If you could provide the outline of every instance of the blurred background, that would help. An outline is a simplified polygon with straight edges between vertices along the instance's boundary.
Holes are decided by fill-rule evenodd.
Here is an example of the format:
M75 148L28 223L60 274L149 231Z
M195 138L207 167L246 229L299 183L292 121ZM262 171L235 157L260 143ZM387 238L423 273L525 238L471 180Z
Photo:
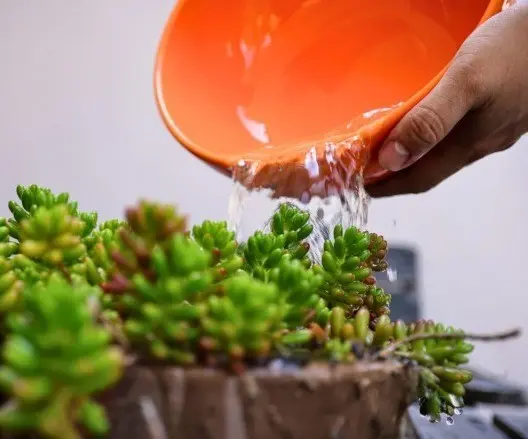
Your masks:
M56 191L69 191L84 210L98 210L103 220L121 216L124 207L142 197L178 204L190 217L192 222L226 218L231 182L194 158L176 143L164 126L155 106L152 82L155 51L164 25L174 4L174 0L46 0L0 0L0 138L2 165L0 176L0 215L8 215L7 200L14 198L16 184L46 185ZM525 227L528 221L528 200L525 194L528 186L528 140L525 136L512 150L488 158L465 170L429 193L372 202L369 215L369 229L385 235L390 245L411 249L417 256L417 292L422 315L472 331L489 332L520 326L528 333L528 267L525 255L528 239ZM521 339L497 344L478 344L472 360L475 365L519 384L528 385L528 376L525 371L528 348L528 335ZM265 217L266 212L254 212Z

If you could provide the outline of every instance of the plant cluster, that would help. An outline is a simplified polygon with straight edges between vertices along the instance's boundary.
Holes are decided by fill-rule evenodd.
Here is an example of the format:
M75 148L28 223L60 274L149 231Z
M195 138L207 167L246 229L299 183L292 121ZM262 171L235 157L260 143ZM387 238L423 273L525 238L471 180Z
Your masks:
M101 435L109 428L104 413L92 397L118 381L126 356L140 362L155 362L183 366L218 366L240 374L247 368L287 356L290 360L346 362L375 358L378 352L395 345L394 358L415 363L421 370L419 392L422 412L436 422L443 412L451 416L463 404L464 386L471 378L470 372L460 368L473 348L463 338L405 341L411 334L450 334L456 330L425 321L408 324L390 321L390 295L377 286L374 273L386 270L387 243L381 236L358 229L335 227L332 240L325 241L321 264L311 263L307 239L313 231L309 214L292 205L282 204L272 217L269 232L257 231L245 243L238 243L225 222L206 221L189 229L185 218L172 206L143 200L127 210L123 221L113 220L98 224L96 213L82 213L66 193L56 195L48 189L34 186L17 188L18 201L8 202L12 217L0 220L0 333L3 339L0 387L9 401L0 409L0 429L33 430L51 439L78 439L82 428Z

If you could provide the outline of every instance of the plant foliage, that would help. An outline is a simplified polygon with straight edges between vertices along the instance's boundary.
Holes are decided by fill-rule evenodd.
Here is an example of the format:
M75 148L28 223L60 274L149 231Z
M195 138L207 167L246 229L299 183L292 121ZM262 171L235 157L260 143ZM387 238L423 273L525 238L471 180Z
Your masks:
M7 203L12 216L0 220L0 332L3 342L0 384L7 401L0 411L0 428L17 431L35 431L51 439L77 439L82 428L103 435L109 427L102 409L92 397L118 381L126 354L142 361L184 366L203 365L220 367L239 373L250 367L288 356L289 360L348 362L375 359L378 351L400 342L393 355L401 361L412 362L420 369L419 395L422 412L436 422L443 413L452 415L463 405L464 385L471 380L471 373L461 367L474 347L462 339L431 339L406 342L407 337L414 334L444 334L456 331L426 320L408 324L390 319L390 295L376 285L375 273L386 270L387 243L381 236L354 228L335 227L332 239L324 243L321 264L313 264L309 257L310 247L307 240L313 230L309 214L290 204L283 204L273 215L268 232L258 231L240 244L224 222L205 221L188 230L186 219L175 207L143 200L126 211L125 220L112 220L98 224L97 214L81 212L66 192L57 195L45 187L17 187L18 200Z

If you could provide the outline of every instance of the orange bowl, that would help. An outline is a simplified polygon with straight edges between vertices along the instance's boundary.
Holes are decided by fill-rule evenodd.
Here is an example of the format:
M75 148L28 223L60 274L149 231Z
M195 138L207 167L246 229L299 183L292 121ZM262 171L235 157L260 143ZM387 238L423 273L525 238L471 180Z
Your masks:
M159 46L155 69L155 90L157 103L165 124L178 141L192 153L227 174L231 174L241 159L252 159L263 172L259 185L286 169L305 168L306 155L310 150L320 159L329 142L350 144L350 139L360 142L363 160L368 161L364 176L367 184L389 175L377 163L377 149L398 121L435 86L463 42L476 27L502 9L503 0L231 0L227 1L195 0L178 0L167 23Z

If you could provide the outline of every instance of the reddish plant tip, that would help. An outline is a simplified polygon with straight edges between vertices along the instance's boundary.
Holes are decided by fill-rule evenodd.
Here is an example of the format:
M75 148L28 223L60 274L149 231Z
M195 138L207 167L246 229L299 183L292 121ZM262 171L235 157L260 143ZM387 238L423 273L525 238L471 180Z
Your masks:
M151 256L149 251L145 248L137 248L137 250L135 253L136 259L137 261L139 266L144 269L150 267L151 261Z
M125 210L125 217L128 223L133 231L138 232L141 228L141 224L139 216L139 210L135 207L130 207Z
M376 278L373 276L371 275L369 276L363 280L363 284L364 283L367 285L371 286L376 284Z
M216 347L216 342L212 339L208 337L202 337L199 342L199 347L205 351L213 351Z
M138 253L138 244L129 231L125 229L121 229L119 232L119 236L121 240L124 245L135 253Z
M128 220L132 219L136 219L138 215L138 209L135 207L131 206L125 208L125 218Z
M111 253L111 257L114 262L115 262L119 269L124 271L133 272L137 269L137 267L135 263L130 261L123 256L120 252L116 250Z
M166 210L161 207L163 206L158 205L154 207L153 212L153 216L156 222L163 222L165 219L167 215L166 214Z
M218 262L221 258L221 251L217 248L215 248L211 250L212 257L213 261L214 264L218 263Z
M313 322L309 325L309 329L311 330L314 337L318 342L320 342L324 341L327 337L327 335L323 328L318 324L314 322Z
M246 366L242 362L238 361L237 362L233 362L230 366L231 370L234 374L239 376L244 374L246 370Z
M103 283L101 286L102 290L107 293L122 294L130 290L132 286L131 282L121 274L115 274L111 280L111 281Z
M225 296L226 292L224 285L217 285L216 287L216 291L219 296Z
M215 271L216 276L217 280L219 280L225 278L227 275L228 274L226 269L222 267L218 267Z
M157 275L155 271L149 268L150 269L144 269L142 272L146 279L147 278L149 281L154 282L155 282L157 278Z
M172 220L162 224L161 230L159 232L155 237L159 240L165 240L169 238L173 235L177 233L181 233L183 234L186 230L186 220L178 221L172 221Z

